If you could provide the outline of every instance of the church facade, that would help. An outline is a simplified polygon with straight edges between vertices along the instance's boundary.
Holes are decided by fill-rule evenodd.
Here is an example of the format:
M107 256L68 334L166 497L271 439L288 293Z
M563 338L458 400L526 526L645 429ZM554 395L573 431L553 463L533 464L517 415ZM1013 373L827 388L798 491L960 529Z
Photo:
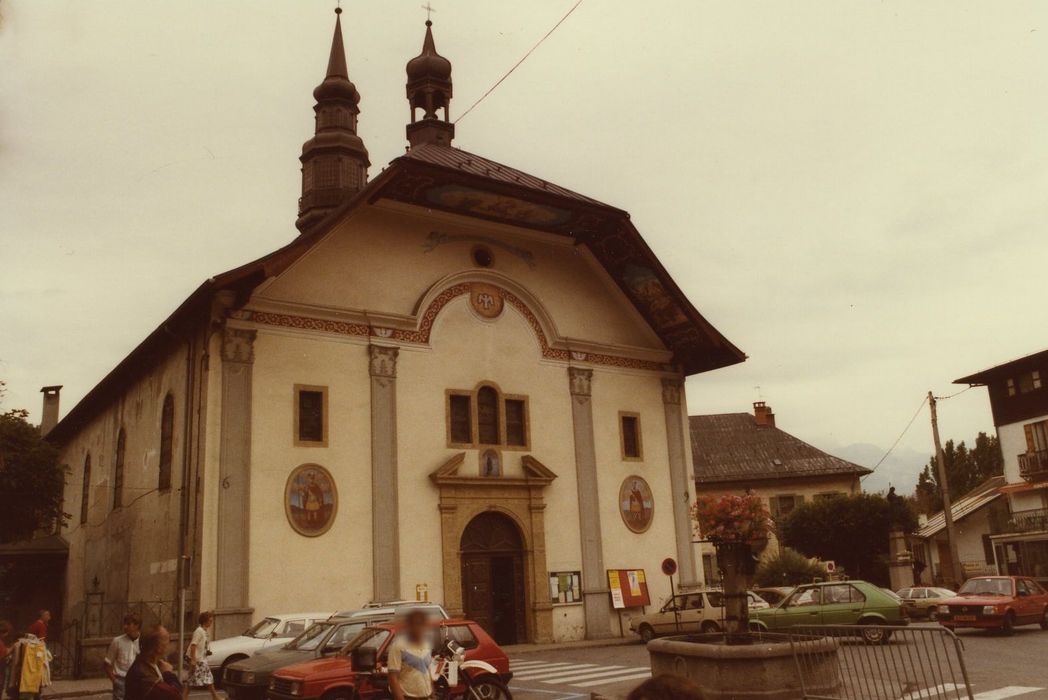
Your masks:
M72 470L65 497L71 512L65 610L76 616L94 593L112 601L173 599L184 581L197 608L217 611L217 637L239 632L267 613L356 608L366 602L425 598L478 621L502 643L606 637L620 631L608 570L646 571L656 598L661 560L676 558L682 584L699 584L689 511L694 495L683 378L741 361L745 356L700 315L666 273L624 211L453 146L451 62L438 54L428 21L421 55L408 62L409 150L369 181L369 155L355 128L361 98L349 77L338 20L326 77L315 91L316 133L303 147L299 234L283 249L206 281L49 433Z

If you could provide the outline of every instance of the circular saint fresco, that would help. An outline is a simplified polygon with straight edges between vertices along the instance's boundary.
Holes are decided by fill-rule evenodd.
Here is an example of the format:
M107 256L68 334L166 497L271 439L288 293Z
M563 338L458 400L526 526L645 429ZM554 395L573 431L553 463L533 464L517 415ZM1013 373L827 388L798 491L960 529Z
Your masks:
M331 475L325 468L315 464L304 464L295 468L288 478L285 490L285 510L289 523L299 534L310 537L322 535L331 527L337 511L338 497L334 481Z
M626 526L635 533L645 532L650 526L653 518L654 508L653 496L650 487L644 479L635 475L626 478L620 487L619 498L620 513Z

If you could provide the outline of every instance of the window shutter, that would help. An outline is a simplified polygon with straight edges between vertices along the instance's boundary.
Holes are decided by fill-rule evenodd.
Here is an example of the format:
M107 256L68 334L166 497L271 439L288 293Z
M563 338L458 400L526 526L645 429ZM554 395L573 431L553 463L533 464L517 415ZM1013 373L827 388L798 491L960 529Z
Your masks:
M1027 452L1031 453L1035 451L1035 444L1032 424L1028 424L1024 426L1025 435L1027 446Z
M524 401L516 399L508 399L505 401L506 441L508 445L517 446L525 446L527 442L525 412Z
M449 409L450 419L451 442L462 444L473 444L472 430L471 401L470 396L453 394L449 397L450 405Z
M499 433L499 403L497 390L486 385L477 392L478 434L479 444L496 445L500 444Z

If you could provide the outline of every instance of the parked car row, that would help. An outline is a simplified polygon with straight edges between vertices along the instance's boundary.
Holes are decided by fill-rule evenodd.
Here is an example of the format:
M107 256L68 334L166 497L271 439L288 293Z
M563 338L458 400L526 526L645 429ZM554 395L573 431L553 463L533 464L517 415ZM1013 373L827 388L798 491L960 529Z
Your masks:
M371 604L361 609L341 611L329 615L322 613L280 615L267 617L242 635L216 642L220 655L212 654L230 700L299 700L323 697L327 700L385 697L388 693L385 668L387 648L399 629L398 619L403 612L422 610L431 619L438 641L461 663L457 688L445 689L447 697L457 697L469 693L487 698L511 698L506 686L510 677L508 657L474 621L449 620L447 612L439 605L399 601L386 604ZM360 652L366 652L367 668L361 668ZM299 634L290 639L282 635L297 629ZM310 623L301 630L302 621Z
M1013 576L983 576L970 579L963 584L955 596L939 600L936 612L937 620L947 629L970 628L994 629L1010 635L1017 626L1038 624L1043 629L1048 630L1048 592L1032 578Z
M721 631L725 617L724 596L723 591L711 589L684 593L672 596L657 612L629 618L630 630L638 634L645 643L658 636L669 634L696 633L712 633ZM751 611L767 609L772 606L754 591L747 591L748 605Z

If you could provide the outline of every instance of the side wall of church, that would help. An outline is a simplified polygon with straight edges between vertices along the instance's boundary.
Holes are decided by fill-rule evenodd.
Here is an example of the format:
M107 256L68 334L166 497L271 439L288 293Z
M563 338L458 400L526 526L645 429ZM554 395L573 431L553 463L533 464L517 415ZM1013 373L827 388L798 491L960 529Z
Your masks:
M64 534L70 545L66 579L66 622L80 618L87 591L100 591L106 603L101 610L94 608L87 632L94 630L95 614L105 615L97 624L111 628L115 618L117 629L127 601L172 601L176 598L180 489L184 461L186 348L174 341L170 353L156 364L148 374L132 384L62 447L62 460L70 469L64 493L66 511L72 515ZM162 412L166 395L171 394L174 401L172 445L171 487L159 490ZM125 433L121 505L114 507L118 436L122 428ZM87 510L83 510L85 463L90 456Z

